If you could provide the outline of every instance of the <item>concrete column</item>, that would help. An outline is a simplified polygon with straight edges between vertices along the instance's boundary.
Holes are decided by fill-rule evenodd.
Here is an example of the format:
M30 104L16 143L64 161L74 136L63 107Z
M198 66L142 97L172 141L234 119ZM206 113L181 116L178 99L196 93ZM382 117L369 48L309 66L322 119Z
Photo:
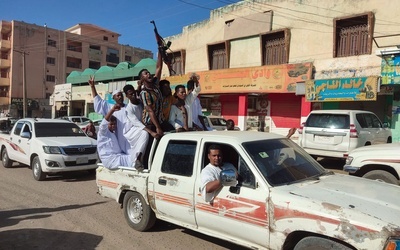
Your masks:
M307 97L303 96L301 98L301 118L300 123L301 123L305 122L306 118L311 111L312 107L312 103L310 102L306 102L306 98ZM299 128L300 126L302 124L299 124Z
M248 95L246 94L241 94L239 95L238 114L238 122L237 126L239 127L241 131L245 131L247 126L246 121L247 123L247 118L248 100Z

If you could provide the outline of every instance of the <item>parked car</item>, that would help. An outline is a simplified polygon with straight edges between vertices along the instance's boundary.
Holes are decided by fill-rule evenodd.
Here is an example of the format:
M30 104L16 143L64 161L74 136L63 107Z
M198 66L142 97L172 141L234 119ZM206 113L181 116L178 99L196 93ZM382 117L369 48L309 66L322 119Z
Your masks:
M221 131L226 129L226 121L223 117L219 116L216 116L210 115L208 116L202 116L201 118L204 122L205 126L211 130L216 130ZM234 130L241 130L236 125Z
M399 185L400 175L400 143L395 143L391 144L386 144L376 145L365 147L361 147L351 151L346 160L343 170L347 172L351 175L362 177L370 179L374 179L381 180L388 183Z
M299 130L299 145L303 147L309 154L316 156L345 158L349 152L356 148L368 145L387 143L392 143L392 135L390 129L380 121L378 117L373 113L368 111L352 110L319 110L311 112Z
M9 117L4 117L0 118L0 133L4 133L8 134L18 119L17 118Z
M44 180L48 174L72 171L89 171L93 172L97 167L98 158L97 149L97 141L86 136L76 124L60 119L43 119L25 118L17 121L9 134L0 134L0 145L2 165L6 168L11 168L14 161L29 166L32 170L33 176L35 180L40 181Z
M90 120L89 120L87 121L86 121L82 123L77 124L86 134L86 126L88 125ZM96 131L96 133L98 133L98 129L100 124L102 120L103 119L96 119L98 120L93 120L93 123L95 127Z
M59 117L59 119L62 119L66 120L79 124L90 120L90 119L84 116L62 116L64 117Z

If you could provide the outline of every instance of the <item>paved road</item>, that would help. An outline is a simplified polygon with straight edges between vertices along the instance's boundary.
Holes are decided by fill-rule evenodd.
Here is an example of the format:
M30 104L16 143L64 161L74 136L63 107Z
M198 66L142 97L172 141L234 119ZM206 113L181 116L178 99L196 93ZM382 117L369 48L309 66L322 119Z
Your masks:
M24 166L17 166L7 169L0 164L0 249L12 250L33 249L47 250L62 249L243 249L236 245L191 231L162 221L158 221L152 231L143 233L135 231L128 226L124 219L123 212L114 200L103 198L96 193L95 177L86 173L78 173L61 176L55 176L43 182L38 182L33 179L31 170Z
M44 249L154 249L244 249L233 244L197 233L159 220L152 231L143 233L137 232L130 228L125 221L122 210L114 200L103 198L96 193L95 177L85 172L52 177L42 182L38 182L33 179L31 170L24 166L15 165L11 168L5 169L0 162L0 249ZM338 172L343 165L342 161L326 159L319 159L320 163Z

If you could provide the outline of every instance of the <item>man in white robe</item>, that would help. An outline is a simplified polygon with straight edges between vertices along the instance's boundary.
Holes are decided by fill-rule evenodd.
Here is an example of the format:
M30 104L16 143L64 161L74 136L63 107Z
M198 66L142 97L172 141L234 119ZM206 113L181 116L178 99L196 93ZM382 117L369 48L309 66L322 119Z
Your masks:
M119 145L123 153L130 153L131 146L125 137L123 133L123 129L127 120L126 112L125 111L126 106L124 103L123 93L119 90L114 90L112 94L114 100L121 108L120 110L116 110L113 115L117 118L117 125L116 136L118 140ZM94 77L91 77L88 82L91 88L93 99L94 97L94 108L95 112L105 116L114 105L107 102L99 96L95 87L95 82Z
M124 135L128 141L131 147L130 153L135 163L134 166L137 170L143 167L142 158L145 152L146 147L149 140L149 134L158 139L160 138L157 133L147 128L142 122L143 105L137 97L137 93L132 85L126 85L123 89L126 96L130 101L126 107L126 113L128 122L126 122L124 129Z
M131 155L124 153L121 149L117 138L115 133L117 126L117 119L113 116L109 116L109 121L105 118L101 123L98 130L97 147L99 157L105 167L112 170L117 169L121 166L132 166L132 159Z

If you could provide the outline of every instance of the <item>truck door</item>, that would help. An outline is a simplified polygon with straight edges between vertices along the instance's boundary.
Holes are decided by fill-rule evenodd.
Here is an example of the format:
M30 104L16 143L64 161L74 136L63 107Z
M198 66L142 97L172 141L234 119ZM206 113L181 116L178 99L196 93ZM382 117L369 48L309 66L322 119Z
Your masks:
M193 172L197 142L188 140L169 140L162 162L162 165L154 181L154 191L153 195L155 203L156 210L163 219L181 225L179 224L189 225L194 227L196 226L194 214L194 185L196 178L196 174L194 170Z
M200 168L198 171L196 185L196 209L195 211L198 228L212 233L210 235L219 235L224 237L246 242L252 246L256 245L266 247L269 243L269 236L267 210L268 212L267 202L269 195L269 189L256 173L249 167L249 161L245 154L240 148L236 149L230 145L218 144L222 147L223 155L223 161L231 163L238 169L238 184L235 188L226 186L222 188L212 202L206 202L201 195L201 179ZM202 146L203 154L203 159L202 167L208 165L207 149L211 143L206 143Z
M21 163L28 165L30 165L29 159L30 151L30 147L32 132L31 125L30 123L25 121L22 124L21 130L20 130L19 134L15 133L12 136L12 140L14 144L15 146L16 144L15 156L15 160ZM29 133L31 136L29 138L25 138L21 136L23 132L24 134Z

